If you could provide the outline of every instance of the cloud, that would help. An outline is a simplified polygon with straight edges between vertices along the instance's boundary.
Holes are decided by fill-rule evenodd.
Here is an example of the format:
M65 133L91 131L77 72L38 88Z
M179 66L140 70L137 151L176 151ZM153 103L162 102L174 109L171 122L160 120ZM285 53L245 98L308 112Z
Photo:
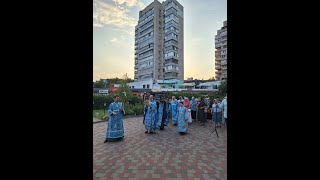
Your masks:
M134 37L135 33L134 28L130 29L132 30L128 29L123 29L115 28L112 30L117 31L121 31L125 33L126 33L126 35L130 37Z
M114 2L120 5L125 4L130 7L136 6L142 8L144 5L142 1L136 0L113 0Z
M128 15L129 9L123 6L119 6L125 2L128 6L136 6L136 4L140 6L140 5L139 1L135 0L131 1L115 0L121 2L121 4L117 5L105 2L101 0L94 0L93 3L93 26L96 27L103 27L107 25L114 25L114 26L122 28L127 27L133 27L136 25L138 20Z
M119 40L117 38L113 38L109 41L111 42L115 42Z

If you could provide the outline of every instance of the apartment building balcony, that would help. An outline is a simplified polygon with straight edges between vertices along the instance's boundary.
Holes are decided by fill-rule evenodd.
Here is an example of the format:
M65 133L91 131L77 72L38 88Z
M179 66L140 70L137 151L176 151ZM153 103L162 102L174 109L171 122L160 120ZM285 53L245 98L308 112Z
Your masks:
M175 38L174 36L170 36L166 38L165 41L168 41L173 39L174 40L178 41L178 38Z
M152 35L148 37L145 37L141 39L138 40L138 43L141 43L148 40L153 39L154 39L154 35Z
M222 45L222 43L218 42L220 43L215 43L215 47L218 48L216 47L221 47Z
M221 70L221 66L215 66L216 71L217 70Z
M153 69L153 65L148 65L150 66L140 67L137 69L140 71L151 72Z
M225 30L222 32L221 32L220 36L227 36L227 31Z
M170 20L174 20L175 22L179 23L179 19L176 17L168 17L170 18L165 18L164 23L166 23L170 21Z
M145 71L141 70L139 73L139 76L144 76L153 74L153 71Z
M138 53L140 54L139 57L141 59L154 55L154 52L150 52L146 54L144 54L140 52Z
M165 75L164 78L164 79L168 80L166 79L177 79L179 77L176 75Z
M178 64L178 62L179 60L174 57L173 58L167 59L166 58L164 64L166 65L170 64L174 65Z
M221 63L219 61L215 63L216 68L217 66L221 66Z
M165 12L172 7L173 7L177 10L178 10L178 6L173 3L169 3L165 8Z
M146 26L143 27L140 27L140 32L141 32L146 29L149 28L150 26L153 26L155 24L152 22L153 23L147 24L147 25L145 24ZM153 21L153 20L152 20Z
M169 24L165 24L164 28L165 26L165 29L172 27L176 27L174 28L179 29L178 24L175 24L171 23Z
M221 71L217 71L215 72L217 75L221 75L223 73Z
M176 49L168 49L163 51L166 53L168 53L173 52L178 53L178 49L174 50ZM165 49L165 48L164 47L164 49Z
M148 17L143 19L138 22L138 23L140 27L149 22L154 20L154 14L149 16Z
M221 65L227 65L227 61L223 61L222 60Z
M166 35L173 33L179 34L179 33L178 29L173 29L173 30L170 28L163 34Z
M179 73L179 70L173 69L167 69L166 68L165 73L171 73L172 72Z
M147 29L141 32L139 36L142 37L149 33L154 31L154 28L149 28L151 29Z
M143 48L139 50L139 54L141 54L150 50L154 49L153 45L152 47L144 48L143 50Z
M227 66L222 66L222 68L221 66L222 70L227 70Z
M168 42L165 42L165 47L172 46L172 45L178 47L178 42L175 42L175 41L168 41ZM167 41L167 40L166 40Z
M175 58L173 59L178 59L178 57L174 56L167 56L169 57L164 57L165 61L168 59Z

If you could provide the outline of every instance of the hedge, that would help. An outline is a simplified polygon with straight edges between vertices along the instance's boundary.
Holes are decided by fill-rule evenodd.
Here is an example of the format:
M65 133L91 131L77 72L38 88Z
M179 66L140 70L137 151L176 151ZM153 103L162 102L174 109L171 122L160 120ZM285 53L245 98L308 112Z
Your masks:
M93 110L103 109L104 108L108 108L108 107L114 100L113 95L95 94L93 96ZM129 105L141 105L143 103L141 99L139 97L133 96L126 99L126 103L129 103ZM104 103L106 103L106 107L104 107ZM120 102L122 101L120 98Z
M200 97L207 98L205 97L210 97L210 99L214 99L219 98L221 101L224 97L224 96L216 92L212 93L209 93L206 95L198 93L194 93L178 92L169 92L169 98L172 98L170 97L175 96L177 100L180 97L178 96L184 97L188 97L190 101L192 96L196 97L194 98Z

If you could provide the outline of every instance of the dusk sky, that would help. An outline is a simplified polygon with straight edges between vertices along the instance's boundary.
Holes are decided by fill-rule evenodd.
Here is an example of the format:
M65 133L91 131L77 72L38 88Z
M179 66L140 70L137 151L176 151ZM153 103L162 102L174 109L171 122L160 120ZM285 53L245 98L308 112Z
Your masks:
M154 0L93 0L93 82L102 78L121 78L126 72L132 80L134 76L134 28L138 21L139 11L142 10ZM215 53L214 38L218 30L223 26L223 21L227 20L227 0L177 0L184 8L184 78L192 77L195 79L207 79L215 76L214 64L215 62L214 51Z

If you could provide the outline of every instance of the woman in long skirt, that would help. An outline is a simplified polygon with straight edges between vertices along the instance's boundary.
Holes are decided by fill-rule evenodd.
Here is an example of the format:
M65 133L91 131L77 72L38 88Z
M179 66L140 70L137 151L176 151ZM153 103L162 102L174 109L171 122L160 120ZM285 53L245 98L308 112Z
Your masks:
M145 110L144 119L145 133L148 133L153 134L155 131L153 124L154 124L155 118L153 118L154 112L153 114L153 109L151 108L151 104L150 104L148 99L145 99L145 103L144 110Z
M182 135L186 133L187 131L188 120L188 116L187 107L186 109L183 105L183 102L179 102L180 106L179 106L177 115L178 123L177 129L180 134Z
M212 119L215 124L215 126L220 127L221 127L222 117L222 111L220 107L219 108L220 104L215 100L212 106Z

